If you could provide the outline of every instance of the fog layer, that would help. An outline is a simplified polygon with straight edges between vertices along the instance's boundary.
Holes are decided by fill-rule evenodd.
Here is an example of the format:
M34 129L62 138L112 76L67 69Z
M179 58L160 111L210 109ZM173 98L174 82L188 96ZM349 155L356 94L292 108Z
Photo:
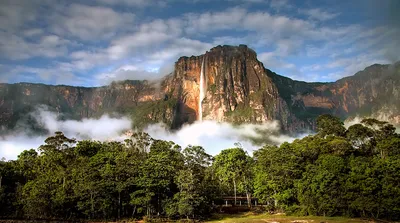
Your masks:
M286 141L293 141L295 138L280 134L280 128L278 122L274 121L261 124L252 124L234 125L227 123L219 123L215 121L204 121L182 126L180 130L174 131L170 131L168 127L163 124L156 124L150 125L143 130L150 134L153 138L173 141L183 147L190 145L196 145L203 146L207 152L213 155L218 154L221 150L235 146L235 143L239 143L250 153L256 149L260 148L264 143L276 144L280 144ZM60 120L59 115L45 108L39 106L35 112L29 114L41 127L47 130L50 134L38 136L28 129L24 123L20 123L16 129L11 133L0 138L0 158L15 159L24 150L38 148L48 136L57 131L62 131L68 138L99 140L99 141L116 140L121 141L128 137L125 132L131 129L134 123L127 117L112 117L105 115L97 119L69 120Z

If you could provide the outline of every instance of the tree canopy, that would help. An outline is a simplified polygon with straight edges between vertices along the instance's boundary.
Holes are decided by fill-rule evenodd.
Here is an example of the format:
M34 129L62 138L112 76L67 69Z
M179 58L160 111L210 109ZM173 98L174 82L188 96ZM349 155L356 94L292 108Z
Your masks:
M268 210L306 215L341 216L381 218L395 220L400 218L400 137L391 124L373 119L367 119L346 129L340 119L329 115L324 115L317 119L318 133L280 145L266 145L250 154L238 144L235 148L223 149L214 157L206 153L204 148L197 146L190 146L183 148L173 142L153 139L146 133L138 132L123 142L103 142L88 140L79 141L69 138L60 131L48 138L42 146L22 152L15 161L0 160L0 218L87 220L108 220L149 218L194 219L204 219L217 210L218 201L226 196L235 197L233 205L237 205L236 196L246 196L249 206L253 197Z

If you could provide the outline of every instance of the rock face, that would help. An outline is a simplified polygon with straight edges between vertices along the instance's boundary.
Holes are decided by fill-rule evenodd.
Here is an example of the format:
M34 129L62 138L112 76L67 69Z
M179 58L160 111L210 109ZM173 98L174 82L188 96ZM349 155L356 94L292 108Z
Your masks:
M328 113L339 116L344 119L353 116L370 116L400 123L400 64L388 65L373 65L354 75L331 83L310 83L295 81L272 72L264 67L253 50L244 45L236 46L218 46L200 56L182 57L176 62L174 73L168 75L157 84L146 81L126 81L102 87L90 88L22 83L16 84L0 84L0 124L3 130L14 127L22 119L26 119L27 115L39 105L46 105L51 109L63 115L62 118L75 119L98 117L106 113L120 113L130 116L136 126L143 127L148 123L163 122L172 128L178 128L185 123L192 123L199 119L223 121L235 123L260 123L270 120L279 120L283 130L291 133L315 129L315 117L321 114ZM202 85L200 78L203 67ZM200 93L203 88L203 101Z
M295 114L300 120L313 120L322 113L329 113L344 119L357 116L364 117L372 117L391 122L396 125L400 125L400 63L398 62L392 65L382 65L376 64L368 67L352 76L344 78L332 83L310 83L295 81L275 74L273 80L280 90L280 94L290 106L291 113Z
M117 113L130 114L133 112L147 118L145 120L138 116L132 116L133 119L137 119L139 125L142 120L149 123L152 119L155 122L162 121L168 123L168 120L172 120L173 110L173 105L169 105L170 101L164 101L165 94L163 90L165 86L158 86L146 81L127 81L115 84L112 84L108 86L95 88L90 88L67 86L52 86L48 85L24 83L14 84L0 84L0 123L3 131L14 127L19 121L23 122L30 121L28 115L41 105L47 106L50 110L62 115L61 118L68 119L80 119L85 118L98 117L105 113ZM140 113L145 112L146 114Z
M272 79L267 73L262 63L257 60L257 54L246 46L242 45L238 47L228 46L219 46L212 49L203 55L195 57L183 57L178 60L175 67L175 75L173 76L175 87L179 92L173 95L179 95L180 110L176 112L182 119L180 123L186 122L192 122L199 119L200 81L201 68L204 60L205 93L205 97L202 103L202 119L240 123L248 122L257 123L276 119L281 121L285 129L291 128L289 125L295 117L290 114L286 103L280 96L277 88Z

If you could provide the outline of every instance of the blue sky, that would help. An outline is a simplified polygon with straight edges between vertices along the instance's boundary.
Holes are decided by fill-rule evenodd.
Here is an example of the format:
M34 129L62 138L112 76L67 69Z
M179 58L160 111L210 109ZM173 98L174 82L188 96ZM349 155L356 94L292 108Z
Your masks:
M400 10L400 0L360 0L344 1L256 0L88 0L84 1L64 0L0 0L0 82L29 82L91 86L104 85L114 80L135 79L156 79L173 71L174 62L181 56L199 55L217 45L224 44L236 45L246 44L258 53L258 58L268 69L297 80L312 81L334 81L342 77L351 75L375 63L392 63L400 60L400 31L398 11Z

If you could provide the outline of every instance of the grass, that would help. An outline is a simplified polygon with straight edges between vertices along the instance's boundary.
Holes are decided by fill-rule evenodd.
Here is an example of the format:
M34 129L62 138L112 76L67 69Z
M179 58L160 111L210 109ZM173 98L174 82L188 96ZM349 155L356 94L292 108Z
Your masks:
M314 216L300 217L293 216L277 215L262 214L244 213L246 214L228 215L218 215L214 216L214 220L209 221L207 222L234 223L244 223L248 222L257 223L296 223L294 222L301 223L322 223L320 222L329 223L366 223L370 221L366 220L354 218L334 217L318 217Z

